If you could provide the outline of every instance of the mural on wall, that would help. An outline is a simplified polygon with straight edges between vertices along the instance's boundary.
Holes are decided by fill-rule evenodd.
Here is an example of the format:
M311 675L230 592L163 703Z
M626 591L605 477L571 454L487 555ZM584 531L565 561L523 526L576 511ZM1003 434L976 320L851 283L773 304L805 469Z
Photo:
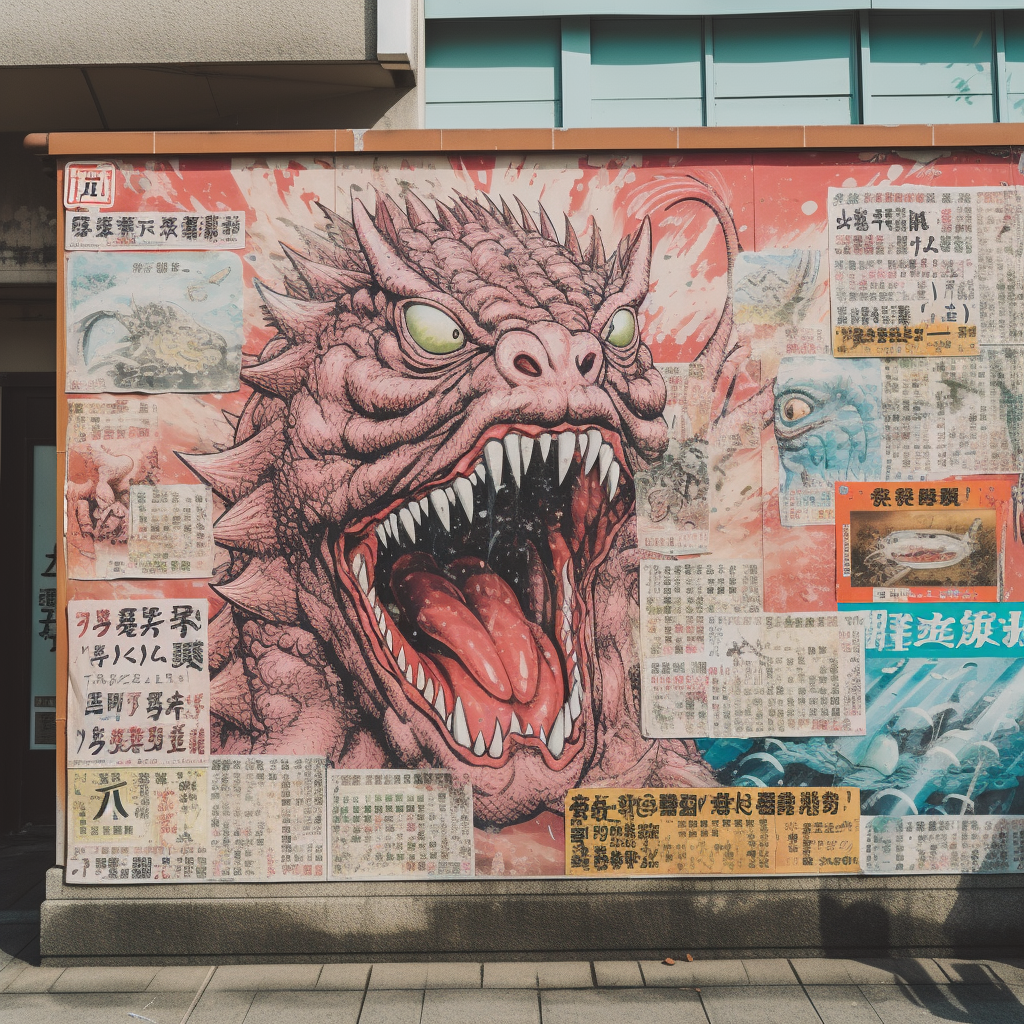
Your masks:
M475 865L462 856L451 873L534 875L566 871L566 799L580 787L651 792L713 787L820 787L860 787L865 816L1014 813L1022 698L1015 697L1020 637L993 633L1001 659L963 658L922 696L935 653L915 646L918 606L903 656L836 614L836 484L894 479L892 454L918 420L907 406L913 360L833 358L828 291L829 188L976 186L1017 179L1016 164L998 156L911 160L893 154L798 156L761 164L743 155L615 157L368 157L235 160L199 170L182 161L118 164L124 209L246 211L241 273L206 289L245 286L239 391L218 378L219 394L158 393L159 435L149 478L121 470L127 443L99 430L80 440L81 480L69 494L71 545L130 544L129 492L205 484L213 498L214 570L208 579L71 580L69 597L115 602L202 597L209 600L210 773L240 758L325 761L337 812L349 823L373 800L358 787L428 785L405 773L441 769L471 788ZM640 563L670 557L708 565L704 595L677 590L655 661L641 652ZM952 423L1015 375L1015 350L946 360L940 413ZM1003 603L1020 599L1021 548L1007 502L985 522L986 577ZM679 720L717 722L715 736L644 734L643 703L677 685L714 715L679 713ZM898 479L943 480L962 471L939 464L932 449ZM993 446L1019 452L1019 417L991 415ZM750 569L742 603L719 577L738 563ZM361 847L345 847L334 863L377 864ZM778 690L778 718L758 703ZM757 740L736 731L757 716ZM1015 482L1012 464L985 467ZM984 360L1006 372L977 377ZM1005 617L1012 603L978 612ZM327 874L322 850L312 875Z

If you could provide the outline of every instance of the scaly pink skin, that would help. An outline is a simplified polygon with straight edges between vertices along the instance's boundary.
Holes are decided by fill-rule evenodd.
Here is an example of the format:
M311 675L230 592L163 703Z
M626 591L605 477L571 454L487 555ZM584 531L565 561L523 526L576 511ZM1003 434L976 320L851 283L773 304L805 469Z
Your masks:
M216 588L229 603L213 623L213 711L219 726L213 747L225 752L324 753L338 768L443 766L473 781L477 825L498 828L562 806L567 789L583 784L688 786L712 781L691 741L649 741L639 733L637 558L631 475L658 457L667 445L664 383L640 338L621 351L600 339L616 309L635 310L646 296L651 247L648 222L607 260L595 227L585 256L568 221L563 245L542 210L540 230L523 207L521 218L465 197L433 214L412 194L404 214L388 196L379 196L373 219L357 200L351 225L327 210L329 238L308 232L309 258L286 249L297 271L283 295L259 288L278 335L242 377L255 389L237 425L234 449L206 456L181 457L231 505L216 527L217 542L232 551L229 577ZM459 748L391 662L349 565L352 550L377 552L375 525L393 509L476 465L485 439L503 436L511 426L533 435L570 426L600 430L623 468L623 486L602 514L609 523L605 543L576 584L582 598L574 643L582 655L584 710L558 758L537 740L509 742L498 760ZM401 316L406 301L424 301L452 315L468 338L463 348L447 356L430 355L410 339Z

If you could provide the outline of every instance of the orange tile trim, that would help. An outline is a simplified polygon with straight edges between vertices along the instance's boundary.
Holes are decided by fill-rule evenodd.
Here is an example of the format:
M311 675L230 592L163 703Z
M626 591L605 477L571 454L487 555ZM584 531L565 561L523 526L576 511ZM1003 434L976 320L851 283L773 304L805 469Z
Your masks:
M613 150L618 151L693 149L717 150L812 149L912 146L1024 146L1024 124L999 123L995 124L933 125L774 126L681 128L533 129L467 129L274 131L158 132L70 132L28 135L25 147L54 156L135 156L156 155L392 152Z

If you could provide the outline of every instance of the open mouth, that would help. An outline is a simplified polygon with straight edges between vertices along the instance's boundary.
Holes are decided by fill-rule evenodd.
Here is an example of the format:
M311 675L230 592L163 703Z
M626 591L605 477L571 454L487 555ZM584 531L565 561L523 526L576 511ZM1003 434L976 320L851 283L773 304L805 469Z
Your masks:
M362 623L380 664L402 682L407 698L434 722L451 749L466 763L492 766L506 762L519 745L537 750L555 770L569 761L582 745L591 672L582 641L587 624L587 607L582 598L635 498L617 434L593 427L548 432L519 426L492 428L447 476L343 534L335 540L334 555L340 581L354 595Z

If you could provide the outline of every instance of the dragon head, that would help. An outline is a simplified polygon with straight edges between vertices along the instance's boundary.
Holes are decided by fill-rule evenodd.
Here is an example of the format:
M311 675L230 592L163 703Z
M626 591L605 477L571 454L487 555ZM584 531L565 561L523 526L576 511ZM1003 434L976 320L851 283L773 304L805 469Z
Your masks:
M479 817L500 825L557 805L596 754L601 685L594 602L595 577L634 506L633 476L666 449L665 386L641 337L637 312L648 291L652 233L647 219L607 257L595 223L585 252L567 218L563 241L542 209L539 227L521 202L519 214L462 196L434 212L411 192L403 212L389 196L378 195L374 216L354 200L351 224L327 209L328 236L308 233L309 255L285 248L294 269L283 294L256 284L277 335L241 376L255 390L237 425L234 448L211 455L182 457L230 504L214 535L232 554L230 579L217 586L250 641L249 673L260 675L245 623L268 624L278 635L311 632L342 693L335 698L377 726L359 756L377 764L442 766L472 778ZM252 691L264 729L278 704L302 697L265 679ZM339 734L336 743L304 738L306 753L319 742L338 765L356 739Z

